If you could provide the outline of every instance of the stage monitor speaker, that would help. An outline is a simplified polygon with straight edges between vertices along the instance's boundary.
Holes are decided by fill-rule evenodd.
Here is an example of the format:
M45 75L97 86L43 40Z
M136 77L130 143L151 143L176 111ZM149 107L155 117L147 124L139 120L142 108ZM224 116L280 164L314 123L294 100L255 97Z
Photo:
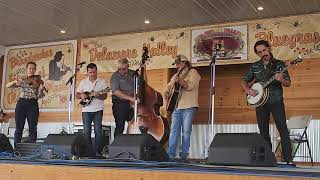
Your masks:
M274 154L261 135L257 133L218 133L214 138L210 146L209 151L208 158L208 162L212 164L223 165L234 165L257 166L276 166L276 160Z
M129 158L142 160L147 161L168 161L168 156L166 152L162 146L152 135L148 134L131 134L129 135L123 135L117 136L109 147L109 157L112 158L122 158L127 159Z
M85 137L82 133L77 133L79 134L49 134L45 140L44 141L43 145L46 145L51 146L49 145L57 146L73 155L80 157L90 157L94 156L93 151L89 143Z
M13 148L10 142L8 137L5 135L0 133L0 152L6 152L4 151L8 152L12 152L13 150Z
M21 156L25 156L34 155L35 153L35 152L39 151L41 147L41 143L16 143L15 146L15 150L19 152Z

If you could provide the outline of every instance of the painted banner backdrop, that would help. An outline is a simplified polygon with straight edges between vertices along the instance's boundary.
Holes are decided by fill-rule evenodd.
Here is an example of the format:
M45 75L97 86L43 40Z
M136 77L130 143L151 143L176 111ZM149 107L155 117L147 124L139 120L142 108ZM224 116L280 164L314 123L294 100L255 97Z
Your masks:
M294 59L300 54L305 58L315 58L320 56L320 26L317 25L320 14L315 14L269 19L246 21L235 23L228 23L216 25L212 25L159 31L109 36L85 39L81 40L81 51L80 56L82 61L92 62L96 63L102 72L111 72L116 71L118 60L125 57L129 59L132 69L137 68L141 58L142 52L142 48L145 44L149 49L151 56L151 60L147 62L147 69L153 69L170 68L174 57L178 54L183 54L192 59L193 66L204 66L209 64L212 53L212 44L215 48L220 46L221 51L219 52L217 65L249 63L257 61L260 58L253 52L253 47L256 41L264 39L270 42L274 56L279 59L284 60L289 60ZM86 69L82 69L83 74Z
M319 24L320 14L309 14L311 15L294 16L290 17L278 18L263 20L259 20L249 23L249 50L250 54L249 59L252 60L256 60L257 58L253 51L254 43L259 40L268 40L271 46L274 57L284 60L291 60L296 58L300 54L304 58L320 58L320 28Z
M131 70L139 67L143 50L143 46L147 47L149 51L150 60L146 62L147 64L147 69L155 69L171 67L174 60L177 54L183 54L190 57L190 30L186 29L174 29L172 30L155 31L151 32L120 35L109 36L85 39L81 40L80 61L83 61L96 63L100 72L113 72L117 70L117 61L122 58L127 58L129 61ZM81 73L86 73L85 68L81 69Z
M200 64L202 63L206 63L212 59L214 55L217 61L228 61L232 60L237 61L244 61L248 59L247 50L248 34L247 29L247 25L240 26L235 26L225 27L204 29L192 30L192 57L191 62Z
M75 67L77 47L77 43L74 39L70 41L56 42L50 43L19 46L14 46L6 48L3 74L2 101L1 100L2 106L5 110L13 111L20 93L11 88L5 88L5 84L18 78L26 76L26 64L31 61L35 62L37 66L36 74L40 75L45 82L45 86L49 91L46 96L38 101L40 109L46 111L68 111L69 99L69 86L65 84L73 74Z

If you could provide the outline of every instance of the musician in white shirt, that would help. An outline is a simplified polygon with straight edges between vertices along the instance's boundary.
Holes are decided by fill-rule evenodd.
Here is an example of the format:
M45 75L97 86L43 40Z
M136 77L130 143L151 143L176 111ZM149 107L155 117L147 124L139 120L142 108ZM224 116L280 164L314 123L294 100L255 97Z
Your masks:
M107 92L104 91L108 88L107 87L106 81L99 78L97 78L97 67L95 63L91 63L87 65L87 71L88 77L80 81L79 85L76 91L76 98L83 100L89 99L88 98L93 95L94 96L91 101L88 105L82 108L82 116L85 136L90 144L91 146L91 130L92 130L91 126L92 122L94 123L95 143L95 148L96 156L101 156L102 146L102 121L104 106L104 101L107 97Z

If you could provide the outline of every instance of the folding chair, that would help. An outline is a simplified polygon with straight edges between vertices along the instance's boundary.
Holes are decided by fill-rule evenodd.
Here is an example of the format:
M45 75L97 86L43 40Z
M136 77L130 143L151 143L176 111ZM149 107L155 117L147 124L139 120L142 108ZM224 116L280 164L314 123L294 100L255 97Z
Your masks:
M291 160L289 161L293 161L294 158L297 157L296 154L299 148L301 143L307 143L307 145L309 156L301 156L304 157L309 157L312 165L313 167L313 158L311 152L311 150L307 134L307 129L310 122L312 118L312 116L292 116L294 117L290 117L288 121L287 119L287 125L289 132L290 139L292 144L296 144L296 147L291 150L293 150ZM280 146L280 141L279 141L275 151L276 153Z

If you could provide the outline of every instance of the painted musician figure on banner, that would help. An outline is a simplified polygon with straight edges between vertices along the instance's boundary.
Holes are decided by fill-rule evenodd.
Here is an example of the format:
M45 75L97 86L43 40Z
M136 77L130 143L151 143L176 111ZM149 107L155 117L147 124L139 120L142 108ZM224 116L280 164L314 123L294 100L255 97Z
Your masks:
M71 71L71 68L67 66L61 62L62 58L65 55L61 52L63 51L57 51L55 55L54 54L54 59L52 59L49 63L49 78L47 79L55 81L60 81L62 77L63 76L69 71Z
M260 133L272 150L271 137L270 139L269 129L270 113L272 113L273 118L281 138L282 157L285 162L289 163L291 159L291 144L288 130L286 122L285 107L283 100L283 86L288 88L291 84L290 76L287 70L286 70L281 73L278 72L286 67L285 63L281 61L274 58L271 52L271 48L268 42L264 40L260 40L255 43L254 48L254 52L262 59L252 64L248 71L246 73L241 84L244 91L252 98L260 96L258 91L254 90L253 85L258 83L262 84L267 82L270 78L274 77L275 80L270 82L266 88L268 92L263 102L255 106L256 108L256 113L257 121Z
M96 156L100 157L103 148L102 121L104 106L104 100L107 98L108 88L106 81L97 77L97 67L95 63L91 63L87 65L87 71L88 77L80 81L79 85L76 91L76 97L82 101L86 100L86 99L90 98L91 100L86 106L82 106L82 117L84 130L84 134L91 147L92 144L91 141L92 121L94 123L95 143L95 152ZM92 100L91 96L93 97Z
M29 130L29 137L28 142L36 142L37 136L37 129L39 113L38 99L42 98L45 96L44 92L47 91L44 85L44 82L39 75L35 75L36 69L36 64L33 62L28 62L26 65L27 76L25 77L19 78L6 84L6 87L15 89L20 92L19 98L16 105L15 112L15 121L16 129L14 135L14 145L21 142L23 130L25 124L25 120L27 119Z
M168 84L164 93L164 97L167 104L167 110L172 112L172 119L170 131L169 140L168 154L170 159L176 158L176 148L182 131L182 142L180 150L179 156L182 160L186 160L189 155L190 142L190 138L192 130L192 122L197 112L198 108L198 99L199 83L201 79L200 75L191 65L186 56L182 55L178 55L173 64L177 66L178 72L173 76Z

